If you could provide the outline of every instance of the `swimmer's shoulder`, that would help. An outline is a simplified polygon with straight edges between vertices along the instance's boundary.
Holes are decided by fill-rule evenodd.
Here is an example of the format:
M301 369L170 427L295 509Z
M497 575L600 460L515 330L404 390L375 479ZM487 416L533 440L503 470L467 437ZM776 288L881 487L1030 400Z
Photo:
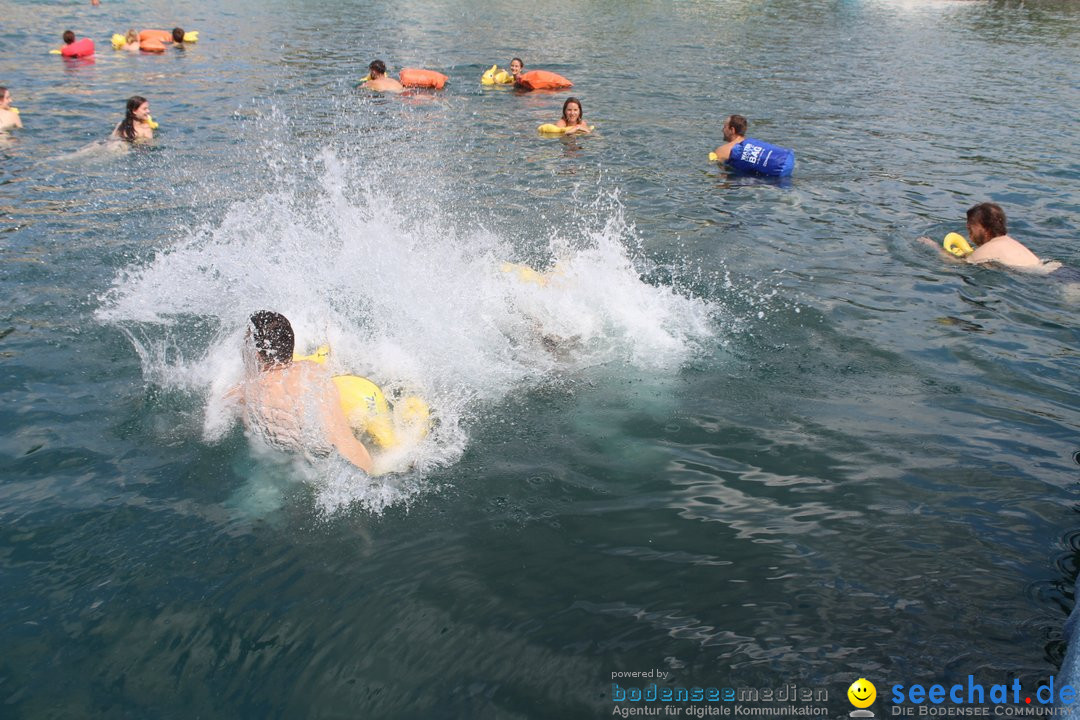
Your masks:
M1043 261L1039 258L1029 249L1021 243L1009 236L1004 235L992 239L978 248L968 256L967 261L973 263L996 262L1006 266L1022 268L1034 268L1043 266Z

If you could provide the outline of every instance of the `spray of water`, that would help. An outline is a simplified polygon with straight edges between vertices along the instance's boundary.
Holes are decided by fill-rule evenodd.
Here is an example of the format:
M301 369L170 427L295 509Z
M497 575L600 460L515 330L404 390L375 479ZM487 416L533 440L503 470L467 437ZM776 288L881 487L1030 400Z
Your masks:
M419 217L401 209L373 183L350 190L349 165L327 150L318 157L317 183L302 194L290 186L233 205L218 224L198 230L147 262L121 272L101 301L98 319L122 328L138 353L147 382L194 392L205 400L204 442L217 443L237 422L221 398L243 376L242 337L250 313L261 308L279 311L292 320L301 352L329 342L331 371L368 376L387 390L419 394L430 404L435 421L432 432L396 464L400 472L371 479L337 459L316 461L303 478L315 488L319 504L329 510L357 503L375 512L429 489L424 479L433 469L454 464L469 443L469 429L511 392L557 380L561 374L603 364L626 363L659 371L679 367L713 332L709 303L642 280L631 252L633 231L624 222L617 201L605 203L606 217L580 223L582 231L570 241L541 228L529 256L548 259L526 268L509 242L478 225L462 228L430 211Z

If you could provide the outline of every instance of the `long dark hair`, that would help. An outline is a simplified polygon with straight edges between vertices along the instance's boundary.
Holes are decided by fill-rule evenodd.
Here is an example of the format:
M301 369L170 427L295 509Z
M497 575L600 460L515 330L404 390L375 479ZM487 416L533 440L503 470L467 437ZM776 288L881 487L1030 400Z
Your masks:
M563 105L562 112L562 117L563 121L569 123L566 116L566 110L569 104L573 103L577 104L580 112L578 122L579 124L584 122L583 113L583 109L580 101L575 97L568 97Z
M117 128L117 133L121 138L130 142L135 140L136 132L134 124L136 120L134 113L141 105L147 102L146 98L139 96L133 96L127 100L126 109L126 116Z

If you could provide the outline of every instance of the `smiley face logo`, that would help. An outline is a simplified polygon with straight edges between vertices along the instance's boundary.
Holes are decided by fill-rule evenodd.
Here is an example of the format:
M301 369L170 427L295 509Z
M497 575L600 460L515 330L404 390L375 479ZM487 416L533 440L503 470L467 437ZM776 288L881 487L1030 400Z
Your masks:
M848 689L847 694L850 702L857 708L867 708L876 700L876 689L874 685L864 678L858 678Z

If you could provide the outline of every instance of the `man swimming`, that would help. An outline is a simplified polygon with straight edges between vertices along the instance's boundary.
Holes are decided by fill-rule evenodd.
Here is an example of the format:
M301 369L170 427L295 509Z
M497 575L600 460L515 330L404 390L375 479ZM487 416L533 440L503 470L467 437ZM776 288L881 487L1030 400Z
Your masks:
M793 150L781 147L752 138L746 137L748 122L744 116L734 114L727 117L721 129L725 142L714 150L715 161L727 164L740 171L785 178L791 174L795 163L795 154Z
M1007 234L1006 215L1002 208L994 203L980 203L968 209L966 216L968 233L971 243L976 249L963 259L967 262L977 264L994 262L1010 268L1052 270L1060 267L1060 263L1045 263L1024 245ZM940 245L926 237L919 239L940 249Z
M229 394L243 401L245 424L271 445L283 450L305 452L317 455L328 455L335 449L346 459L366 472L372 473L372 458L362 443L355 438L341 407L339 393L331 377L322 366L314 362L293 360L295 337L290 322L280 313L259 310L250 317L250 325L245 338L250 344L248 351L255 360L255 372Z
M398 81L387 76L386 66L384 62L380 60L374 60L369 65L369 74L367 79L362 86L363 88L379 92L383 92L400 93L404 91L404 86Z

